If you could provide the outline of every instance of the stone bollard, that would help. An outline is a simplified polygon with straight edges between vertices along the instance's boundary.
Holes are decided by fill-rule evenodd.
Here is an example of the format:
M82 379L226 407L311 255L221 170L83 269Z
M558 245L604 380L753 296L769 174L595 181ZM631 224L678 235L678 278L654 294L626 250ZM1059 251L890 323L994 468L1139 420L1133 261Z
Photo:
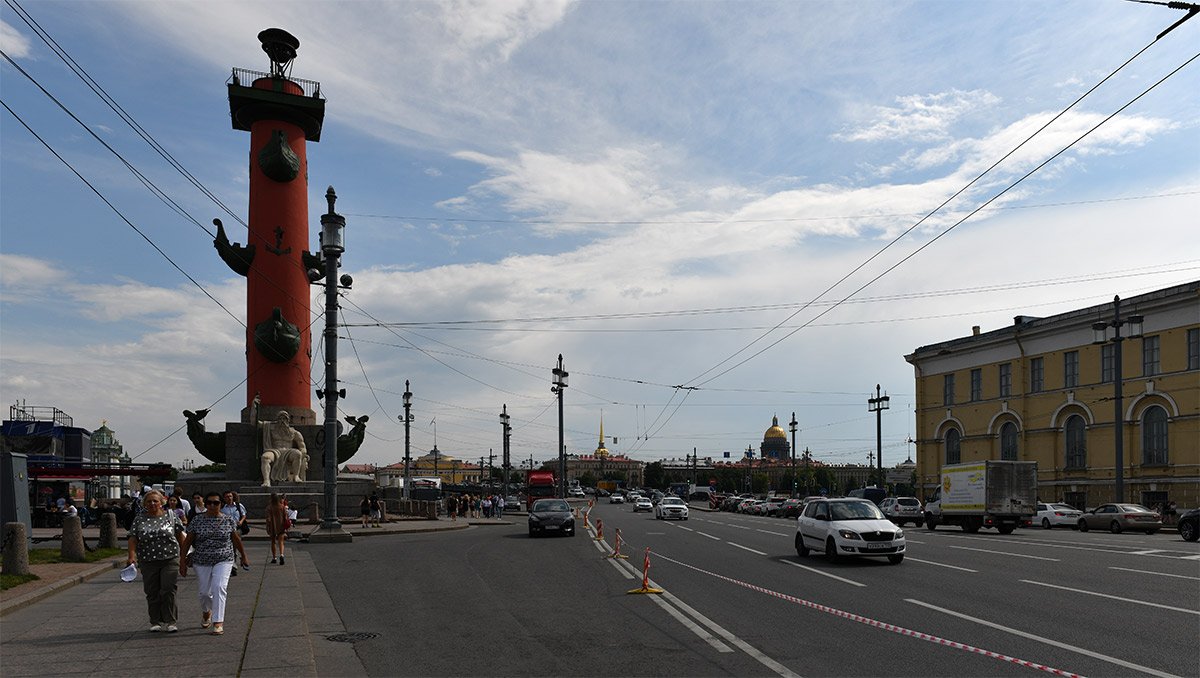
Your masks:
M311 516L309 520L309 524L318 524L321 522L320 509L320 504L317 502L312 502L309 506L311 509Z
M21 575L29 574L28 545L28 540L25 523L19 522L11 522L4 525L3 544L3 560L2 565L4 574Z
M84 544L81 521L78 516L65 516L62 520L62 532L61 559L65 562L84 562L86 554Z
M101 515L100 525L99 548L118 548L117 535L117 523L115 513L108 512Z

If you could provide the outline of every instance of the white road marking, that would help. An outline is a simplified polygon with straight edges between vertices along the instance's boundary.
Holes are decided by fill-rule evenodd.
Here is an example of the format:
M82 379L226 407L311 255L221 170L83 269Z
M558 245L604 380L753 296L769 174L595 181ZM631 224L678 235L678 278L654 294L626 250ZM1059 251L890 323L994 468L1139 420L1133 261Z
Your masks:
M1128 552L1128 555L1148 555L1158 553L1164 553L1167 551L1160 549L1149 549L1151 550L1136 551Z
M628 569L621 566L624 561L616 559L608 559L608 562L612 565L627 579L637 579L636 575L630 572Z
M697 531L691 528L685 527L681 525L678 525L679 528L688 531L694 532Z
M694 609L668 591L662 595L729 642L783 678L799 678L799 676L783 665L772 659Z
M730 541L726 541L726 543L736 547L762 556L768 555L764 552L753 549Z
M1029 580L1022 579L1021 582L1078 593L1143 605L1196 615L1200 615L1200 610L1181 608L1122 597L1067 587Z
M913 599L904 599L908 602L955 617L976 623L1021 637L1094 658L1127 668L1163 678L1179 678L1171 674L1128 662L1117 658L1086 650L1070 644L1063 643L978 618Z
M707 631L685 616L682 612L661 599L658 595L649 595L650 599L687 628L707 642L719 652L726 653L731 653L735 651L727 645L716 638Z
M773 531L755 528L755 531L774 535L786 537L791 535L785 533L781 533Z
M1186 556L1181 558L1181 559L1192 560L1200 560L1200 555L1194 555L1192 556Z
M711 539L720 541L722 539L719 537L717 537L697 530L696 533Z
M1119 570L1137 573L1161 576L1187 579L1200 581L1200 577L1195 577L1191 576L1157 572L1110 566L1109 569Z
M1060 559L1042 557L991 550L973 548L950 545L949 548L994 554L1001 555L1019 557L1038 560L1056 562L1060 562Z
M849 584L860 587L865 587L866 585L858 582L840 577L811 567L799 564L799 563L789 560L782 560L782 562L807 571L824 576Z
M905 539L907 543L920 544L925 544L926 542L914 540L908 537L906 532L906 534Z
M914 558L910 556L906 556L906 560L926 564L938 566L973 573L977 573L977 570L930 561Z
M1031 541L1012 538L970 536L962 534L954 534L946 532L930 532L929 534L946 538L978 540L994 543L998 542L1051 548L1067 550L1079 550L1121 555L1147 555L1151 557L1156 557L1174 559L1200 559L1200 555L1190 556L1158 555L1155 551L1143 552L1135 552L1120 550L1122 548L1129 548L1129 545L1124 545L1113 542L1110 548L1100 548L1105 545L1101 543L1090 543L1085 542L1081 545L1061 541L1047 540ZM1158 550L1166 555L1173 552Z

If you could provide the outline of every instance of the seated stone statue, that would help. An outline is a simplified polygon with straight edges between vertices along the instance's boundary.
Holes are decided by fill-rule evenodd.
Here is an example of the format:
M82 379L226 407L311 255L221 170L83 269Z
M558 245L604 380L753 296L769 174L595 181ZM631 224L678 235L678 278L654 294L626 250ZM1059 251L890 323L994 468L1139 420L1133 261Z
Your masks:
M307 466L307 455L305 443L301 434L290 426L290 414L286 411L281 410L273 422L259 422L263 432L263 450L260 460L263 481L261 486L270 487L272 482L296 482L302 480L301 469Z

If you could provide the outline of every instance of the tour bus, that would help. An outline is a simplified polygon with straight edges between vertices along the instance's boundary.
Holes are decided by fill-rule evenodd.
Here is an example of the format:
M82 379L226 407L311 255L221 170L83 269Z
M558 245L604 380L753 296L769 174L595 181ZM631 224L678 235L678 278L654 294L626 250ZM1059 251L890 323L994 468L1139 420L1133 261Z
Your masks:
M868 499L878 506L888 494L886 489L874 486L861 488L850 491L848 496L858 498Z

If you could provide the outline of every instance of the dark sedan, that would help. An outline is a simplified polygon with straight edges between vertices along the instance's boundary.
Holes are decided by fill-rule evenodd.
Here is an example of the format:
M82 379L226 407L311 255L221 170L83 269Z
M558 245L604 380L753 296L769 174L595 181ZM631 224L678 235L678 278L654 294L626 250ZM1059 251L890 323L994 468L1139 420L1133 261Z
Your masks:
M531 537L547 533L574 536L575 532L575 523L572 511L568 503L562 499L540 499L533 504L529 514L528 523L529 534Z
M1178 528L1179 533L1184 540L1193 542L1200 539L1200 509L1192 509L1182 514L1179 519Z

